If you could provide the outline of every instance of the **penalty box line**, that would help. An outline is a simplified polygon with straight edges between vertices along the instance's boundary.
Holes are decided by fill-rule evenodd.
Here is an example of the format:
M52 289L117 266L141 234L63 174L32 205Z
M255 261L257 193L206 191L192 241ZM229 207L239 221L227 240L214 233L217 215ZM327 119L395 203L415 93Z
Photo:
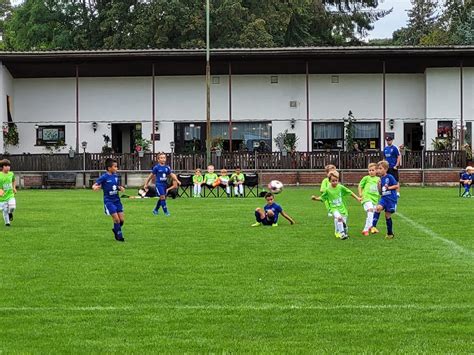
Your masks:
M473 259L474 255L474 252L471 250L464 247L449 239L443 237L434 231L427 227L423 225L418 223L411 219L398 212L395 214L397 215L408 224L434 239L442 242L455 251L466 255Z
M319 310L323 311L340 310L372 310L376 311L383 310L405 310L438 311L469 310L474 308L472 305L428 305L406 304L357 305L283 305L270 304L262 305L211 305L160 305L148 307L120 306L95 306L73 307L0 307L0 312L54 312L52 311L66 312L125 311L160 310L173 310L177 311L182 310L215 311L267 311L278 310L282 311L301 310Z

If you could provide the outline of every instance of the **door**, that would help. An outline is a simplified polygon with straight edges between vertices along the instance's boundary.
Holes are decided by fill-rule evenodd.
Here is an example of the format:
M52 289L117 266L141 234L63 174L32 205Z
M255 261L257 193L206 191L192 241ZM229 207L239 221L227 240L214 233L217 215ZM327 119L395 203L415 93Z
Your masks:
M112 124L112 148L115 153L130 153L134 152L134 142L135 124Z
M423 149L421 145L421 141L423 140L423 126L419 123L404 123L404 145L408 148L413 151L420 151Z

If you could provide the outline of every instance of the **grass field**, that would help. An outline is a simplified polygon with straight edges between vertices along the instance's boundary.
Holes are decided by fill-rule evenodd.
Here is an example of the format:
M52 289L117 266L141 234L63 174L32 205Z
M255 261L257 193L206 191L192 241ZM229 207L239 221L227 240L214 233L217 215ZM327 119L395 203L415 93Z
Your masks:
M394 222L395 240L384 240L385 220L380 221L381 236L364 237L360 235L364 217L363 209L351 198L349 224L351 238L343 242L333 237L333 222L327 217L322 204L309 200L315 189L285 189L276 199L298 223L293 227L283 220L277 228L265 227L251 228L254 208L263 206L264 199L179 199L168 202L172 217L152 216L153 200L123 200L127 221L124 227L125 243L114 242L110 218L103 215L102 194L89 191L20 191L17 196L18 210L10 230L0 225L0 352L329 352L400 352L473 353L474 255L474 199L459 199L455 188L404 188Z

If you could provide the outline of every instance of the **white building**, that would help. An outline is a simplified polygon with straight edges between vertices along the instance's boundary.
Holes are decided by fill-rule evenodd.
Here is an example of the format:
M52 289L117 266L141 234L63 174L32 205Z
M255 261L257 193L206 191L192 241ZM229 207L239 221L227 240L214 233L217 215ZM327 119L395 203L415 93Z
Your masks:
M343 118L351 111L355 119L355 139L367 148L381 149L384 134L394 134L396 145L402 144L419 151L425 139L429 150L433 139L462 124L467 133L465 140L472 145L472 126L474 119L474 46L465 47L419 48L379 47L249 49L219 49L212 52L211 116L213 137L222 137L225 149L253 149L260 145L264 149L276 149L273 138L285 130L298 136L297 150L302 151L343 147L345 138ZM104 135L108 136L115 151L125 153L132 151L134 136L141 132L144 138L155 139L154 150L169 152L173 141L176 153L204 148L206 113L205 57L203 50L118 50L108 51L0 52L0 120L5 127L15 122L19 133L19 146L5 146L0 134L0 153L5 150L12 154L47 152L47 146L64 143L63 152L67 152L70 147L81 150L81 142L87 141L87 152L100 152L104 143Z

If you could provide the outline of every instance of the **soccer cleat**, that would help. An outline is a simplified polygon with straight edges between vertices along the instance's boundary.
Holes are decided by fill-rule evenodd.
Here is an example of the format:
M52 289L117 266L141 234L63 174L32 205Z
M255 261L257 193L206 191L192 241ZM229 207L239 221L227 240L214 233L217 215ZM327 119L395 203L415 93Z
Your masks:
M387 239L393 239L394 238L394 234L388 234L384 237Z
M251 227L257 227L261 226L261 223L259 222L257 222L253 224L252 223Z
M169 217L171 215L169 214L171 213L167 212L166 211L165 216Z
M349 238L349 236L347 234L343 233L340 238L341 240L345 240Z
M364 230L363 232L362 230L362 235L367 236L369 236L369 231Z
M10 223L8 223L4 225L7 227L10 227Z
M13 221L13 212L12 214L10 211L9 216L10 221Z
M120 242L124 242L126 240L122 237L117 236L116 235L115 240Z
M278 223L274 223L273 225L272 223L272 227L278 227Z
M159 211L155 209L152 211L153 215L156 215L154 216L158 215Z
M342 237L342 234L338 232L335 232L335 237L339 239Z
M370 230L371 235L372 234L376 234L380 232L379 231L376 227L372 227Z

